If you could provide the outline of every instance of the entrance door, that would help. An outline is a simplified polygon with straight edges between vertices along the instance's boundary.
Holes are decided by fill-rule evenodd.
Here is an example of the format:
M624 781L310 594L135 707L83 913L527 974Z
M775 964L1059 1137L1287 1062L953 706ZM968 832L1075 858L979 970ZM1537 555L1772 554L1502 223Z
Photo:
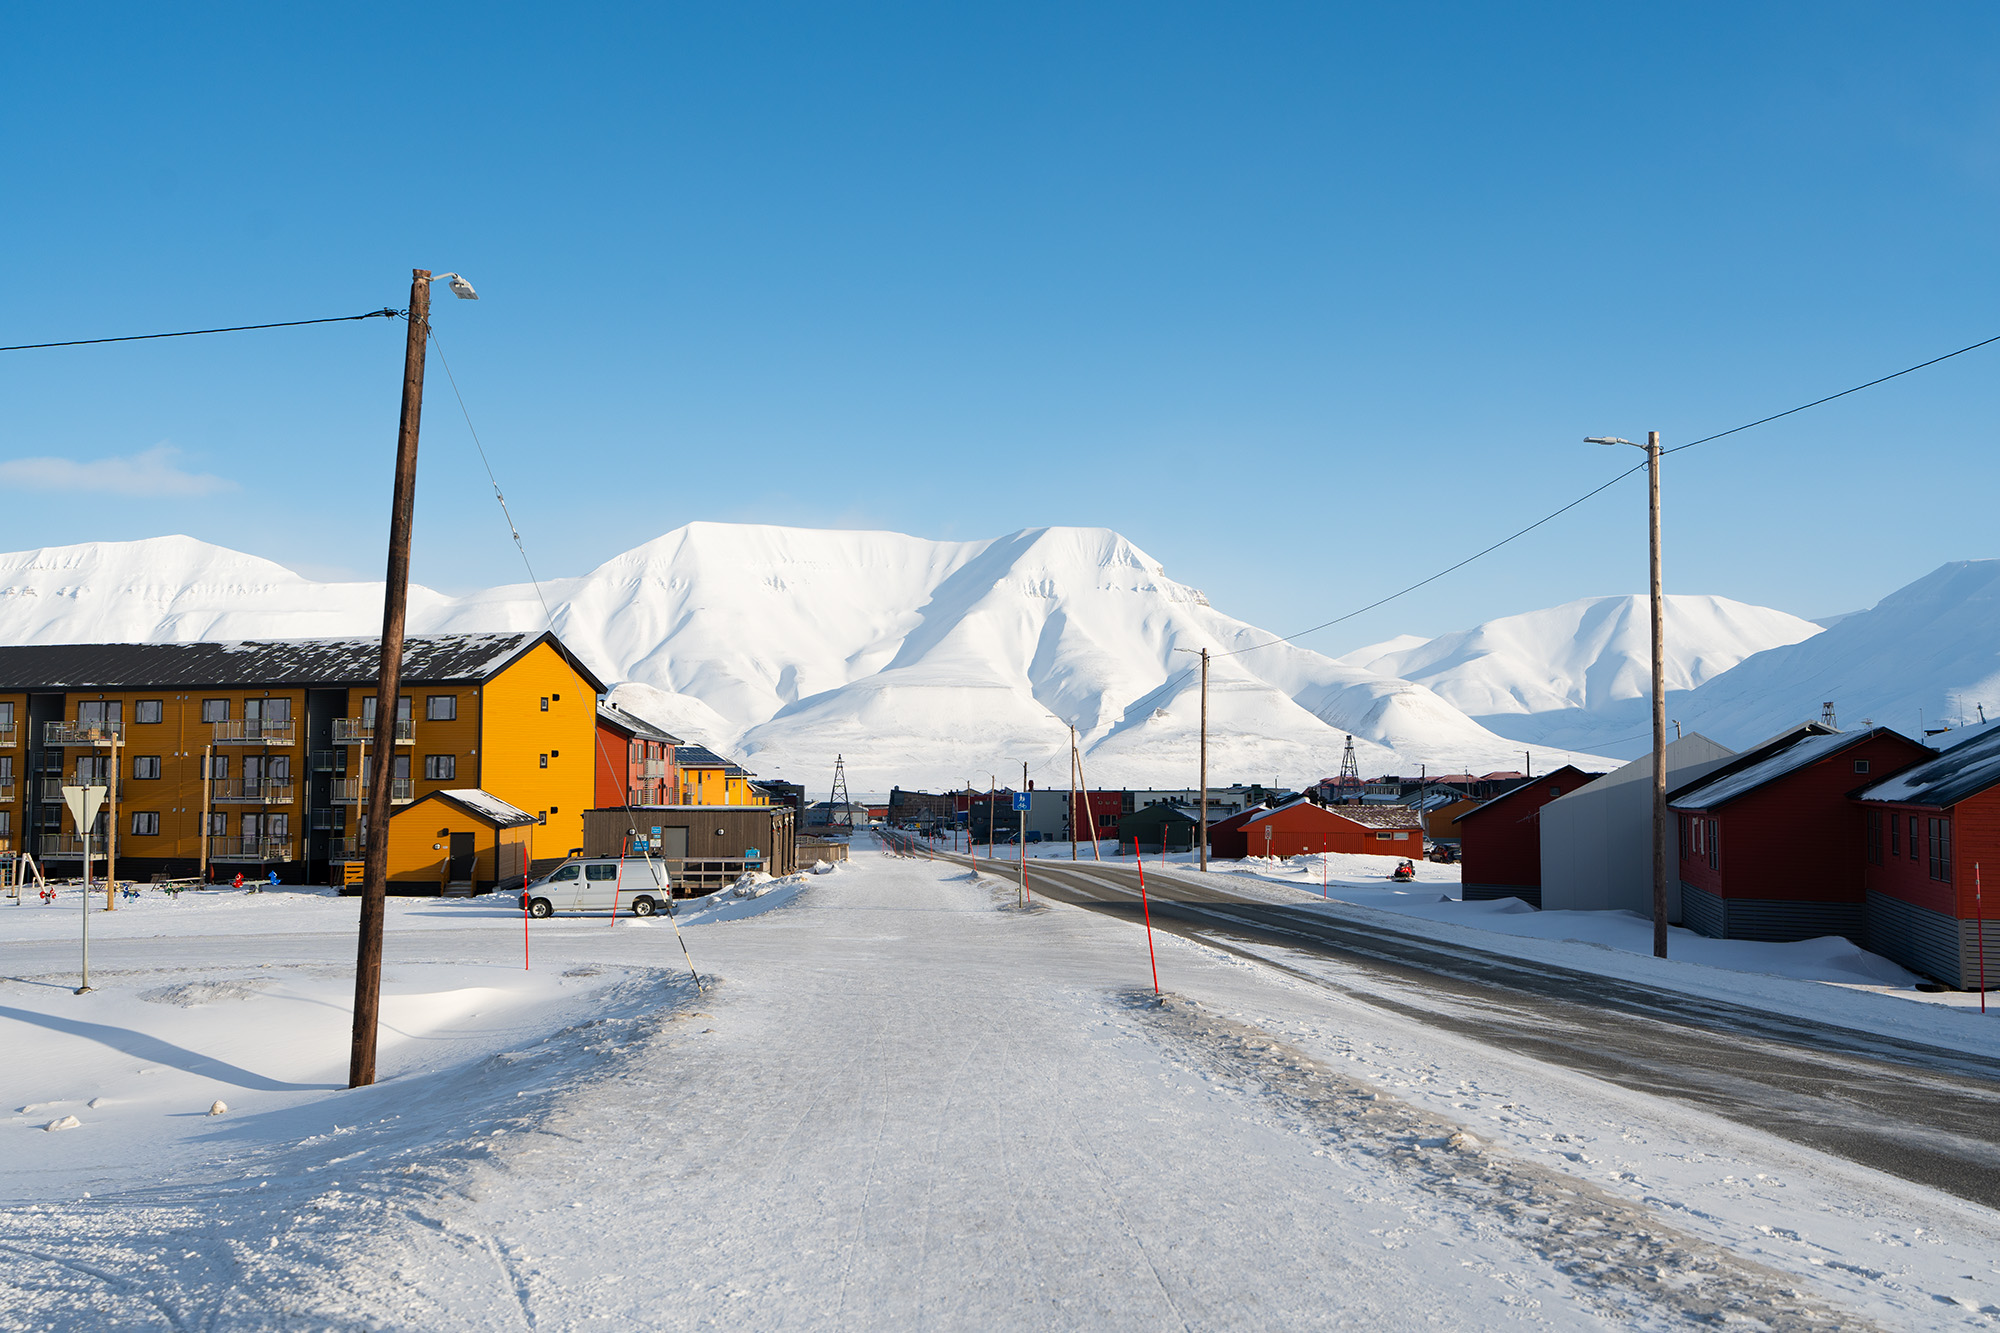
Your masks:
M452 832L450 838L449 880L455 884L468 884L472 882L477 859L476 834L469 832Z

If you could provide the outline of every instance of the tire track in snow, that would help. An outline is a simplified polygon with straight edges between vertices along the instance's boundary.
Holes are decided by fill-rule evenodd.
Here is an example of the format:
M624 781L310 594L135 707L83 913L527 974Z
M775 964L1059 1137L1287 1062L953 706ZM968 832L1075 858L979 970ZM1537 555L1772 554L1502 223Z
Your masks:
M1263 1029L1214 1013L1171 993L1157 1001L1150 990L1123 997L1167 1049L1222 1077L1258 1089L1278 1116L1306 1125L1332 1147L1363 1156L1446 1197L1565 1273L1610 1318L1631 1318L1637 1309L1668 1313L1689 1323L1754 1322L1779 1333L1870 1328L1848 1312L1801 1292L1796 1279L1671 1227L1644 1209L1577 1178L1481 1145L1453 1122L1322 1064Z

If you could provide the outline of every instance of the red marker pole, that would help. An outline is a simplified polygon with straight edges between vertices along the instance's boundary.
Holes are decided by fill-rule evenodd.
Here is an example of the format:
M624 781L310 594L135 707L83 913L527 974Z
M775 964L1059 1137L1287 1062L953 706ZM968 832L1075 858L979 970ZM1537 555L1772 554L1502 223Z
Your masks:
M529 907L530 896L525 881L521 893L523 928L524 970L530 970L529 920L530 916Z
M1323 900L1327 899L1327 859L1329 854L1330 842L1328 838L1323 835L1322 869L1322 894Z
M1138 869L1139 884L1149 952L1149 957L1156 996L1160 994L1157 972L1157 963L1151 929L1149 904L1143 876L1143 861L1137 836L1135 833L1134 846L1134 854Z

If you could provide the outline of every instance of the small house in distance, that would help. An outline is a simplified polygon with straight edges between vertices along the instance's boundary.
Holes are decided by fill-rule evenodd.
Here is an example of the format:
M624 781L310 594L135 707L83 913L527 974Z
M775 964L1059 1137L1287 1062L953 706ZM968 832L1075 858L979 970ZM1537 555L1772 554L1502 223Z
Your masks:
M1249 812L1240 825L1223 836L1211 835L1214 855L1238 860L1246 856L1284 857L1324 852L1388 856L1417 859L1423 855L1423 827L1418 813L1398 804L1359 804L1323 806L1303 797L1272 809Z
M1986 989L2000 973L2000 908L1983 907L1983 866L1990 860L2000 869L2000 722L1986 724L1938 755L1857 793L1862 815L1863 873L1868 948L1955 988Z
M1518 898L1539 909L1542 903L1541 813L1545 806L1593 781L1597 776L1567 765L1548 774L1522 781L1497 796L1457 815L1453 824L1461 847L1463 901Z
M1670 804L1678 826L1681 919L1690 928L1714 938L1786 941L1841 935L1858 942L1866 939L1862 830L1849 794L1881 774L1897 772L1934 753L1926 747L1885 727L1833 733L1816 724L1790 732L1733 760L1691 786L1671 793Z
M1118 831L1119 854L1154 854L1193 850L1198 828L1198 820L1184 809L1168 804L1156 804L1120 816Z

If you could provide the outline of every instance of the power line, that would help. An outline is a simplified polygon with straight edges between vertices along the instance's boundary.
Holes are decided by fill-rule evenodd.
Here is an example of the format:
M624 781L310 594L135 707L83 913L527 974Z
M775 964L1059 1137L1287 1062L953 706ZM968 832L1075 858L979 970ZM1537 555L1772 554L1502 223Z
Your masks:
M406 313L389 307L353 315L262 324L78 340L19 345L0 347L0 352L66 347L193 336L242 331L252 331L361 320L382 317L401 317Z
M1394 601L1491 553L1542 526L1646 467L1642 461L1565 505L1453 565L1363 607L1310 628L1247 647L1211 656L1225 657L1266 648L1325 629ZM1818 399L1661 452L1676 453L1772 422L1892 380L2000 341L2000 334L1945 354Z

